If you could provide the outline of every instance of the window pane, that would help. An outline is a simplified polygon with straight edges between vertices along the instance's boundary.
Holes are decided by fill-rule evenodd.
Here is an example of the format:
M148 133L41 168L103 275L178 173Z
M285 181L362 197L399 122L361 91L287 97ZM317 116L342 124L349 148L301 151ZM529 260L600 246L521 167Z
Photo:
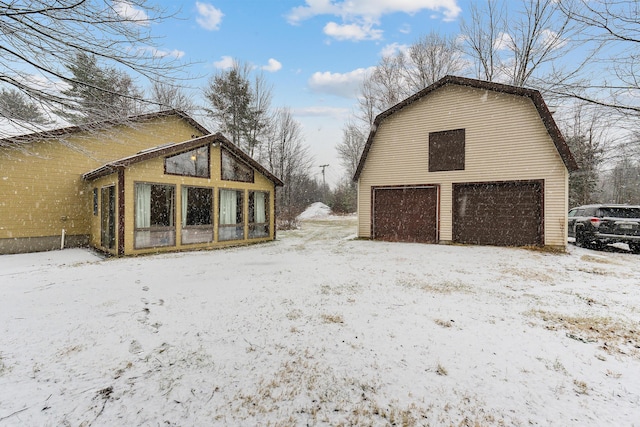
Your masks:
M151 185L150 202L150 226L166 227L173 226L173 219L174 187L162 185Z
M254 176L253 169L241 162L234 156L226 150L222 149L222 179L225 180L247 182L254 182Z
M182 223L181 240L182 244L188 244L212 242L214 238L212 217L213 201L213 189L209 188L191 187L183 186L181 203Z
M209 146L208 145L190 151L166 158L165 161L165 172L168 174L173 174L189 176L203 177L207 178L210 176L209 161Z
M208 188L187 187L183 187L183 226L209 225L212 224L212 210L213 206L212 189Z
M135 188L135 248L167 246L175 246L175 230L174 226L175 208L175 187L170 185L153 184L143 183L136 183Z
M269 237L269 222L268 218L269 206L269 193L263 192L249 192L249 204L248 208L249 214L249 238Z
M227 240L235 240L244 239L243 208L244 193L240 190L234 190L220 189L219 214L219 222L220 224L218 232L220 241Z

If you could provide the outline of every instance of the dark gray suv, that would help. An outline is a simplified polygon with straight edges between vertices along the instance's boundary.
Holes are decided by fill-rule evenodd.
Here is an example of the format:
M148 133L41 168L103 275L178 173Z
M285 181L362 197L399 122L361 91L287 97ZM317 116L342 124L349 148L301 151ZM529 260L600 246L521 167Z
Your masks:
M618 242L627 243L632 253L640 253L640 206L607 204L581 206L571 209L568 214L568 235L575 238L576 245L591 248L601 248L608 244Z

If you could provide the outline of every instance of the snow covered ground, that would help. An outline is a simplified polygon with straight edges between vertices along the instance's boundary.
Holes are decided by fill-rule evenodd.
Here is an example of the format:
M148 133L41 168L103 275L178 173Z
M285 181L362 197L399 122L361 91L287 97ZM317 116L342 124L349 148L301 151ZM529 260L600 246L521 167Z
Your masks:
M221 425L489 425L640 426L640 257L621 251L597 252L570 246L568 255L509 248L386 243L354 239L356 219L319 216L303 221L300 230L280 232L275 242L231 249L103 260L91 252L77 249L35 254L0 256L0 426Z

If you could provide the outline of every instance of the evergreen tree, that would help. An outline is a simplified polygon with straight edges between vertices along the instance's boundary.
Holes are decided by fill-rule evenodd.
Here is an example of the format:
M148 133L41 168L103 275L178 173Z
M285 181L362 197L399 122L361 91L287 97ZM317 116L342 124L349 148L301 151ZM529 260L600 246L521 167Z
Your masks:
M21 92L15 89L11 89L7 90L3 88L0 92L0 117L5 117L12 120L18 120L22 122L28 122L40 124L46 124L48 121L39 106L32 100L28 98Z
M246 149L243 143L243 137L250 125L251 119L251 109L252 95L247 74L237 62L230 70L219 73L211 78L205 90L205 97L212 107L205 110L216 123L222 132L237 146Z
M105 120L122 119L142 112L138 101L142 98L141 93L129 75L112 67L101 67L95 56L82 52L78 52L71 63L67 64L67 69L72 73L70 88L64 91L63 94L74 99L78 106L74 112L61 112L74 123L87 123Z

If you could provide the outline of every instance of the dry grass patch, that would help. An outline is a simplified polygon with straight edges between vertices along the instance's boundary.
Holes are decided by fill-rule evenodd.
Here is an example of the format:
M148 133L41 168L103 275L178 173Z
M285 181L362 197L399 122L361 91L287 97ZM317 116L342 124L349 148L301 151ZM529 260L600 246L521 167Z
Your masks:
M550 274L545 271L541 271L525 268L521 268L511 267L509 268L502 269L502 273L518 277L519 278L527 280L532 280L543 283L549 284L553 284L556 280L556 276Z
M324 323L344 324L344 319L342 315L338 314L322 314L321 317Z
M438 375L442 376L446 376L448 375L448 371L447 370L442 364L438 363L435 371Z
M443 294L460 293L472 293L472 287L458 280L445 280L437 281L435 280L431 281L426 278L418 277L414 275L406 275L403 277L399 277L396 281L396 285L412 289L419 289L426 292Z
M582 255L580 259L583 261L588 262L592 262L604 264L609 264L620 265L620 263L613 260L613 259L601 256L597 256L591 255L585 254L587 255Z
M586 383L584 381L574 380L574 389L577 394L581 394L584 395L588 394L588 387Z
M568 253L566 247L562 246L547 246L527 245L520 248L526 250L535 252L553 254L563 255Z
M453 321L451 320L434 319L434 322L438 325L445 328L449 328L453 326Z
M610 353L617 353L629 355L640 358L640 329L639 325L629 321L614 320L608 317L592 316L571 316L539 310L533 310L528 314L542 319L545 323L545 328L551 330L567 330L566 337L586 343L593 342L600 344L601 348Z
M317 350L307 349L301 352L291 348L288 360L283 360L274 371L257 380L254 386L249 386L229 396L231 404L230 415L226 420L229 424L278 426L301 425L362 426L373 426L390 425L412 427L432 425L459 426L513 425L502 417L499 411L493 411L472 397L466 396L448 403L444 407L409 397L410 401L386 398L380 395L383 385L373 378L355 377L327 364L322 357L317 357ZM268 413L271 419L268 423L260 422Z

